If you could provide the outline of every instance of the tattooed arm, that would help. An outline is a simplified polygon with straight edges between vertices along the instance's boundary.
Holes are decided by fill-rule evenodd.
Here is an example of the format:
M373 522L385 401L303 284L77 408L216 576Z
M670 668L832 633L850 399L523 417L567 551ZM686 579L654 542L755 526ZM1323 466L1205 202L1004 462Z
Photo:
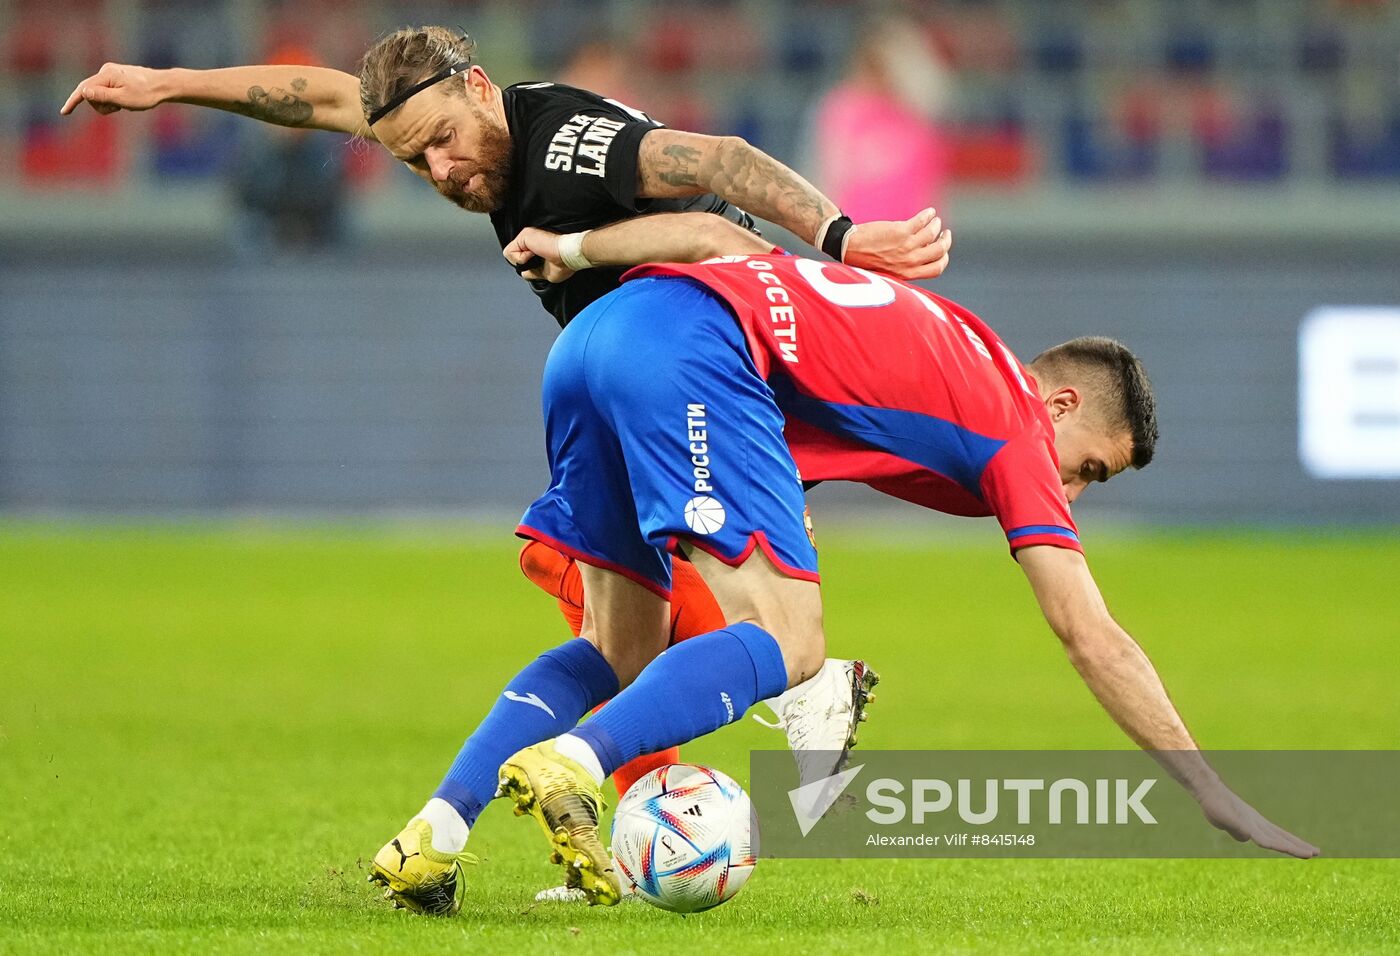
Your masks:
M820 226L839 212L838 207L800 175L739 137L715 137L662 128L649 131L642 139L639 153L637 197L642 198L670 198L712 193L754 215L785 228L807 242L815 244ZM930 208L903 222L864 222L850 232L843 261L853 265L885 271L907 278L932 278L940 275L948 263L951 237Z
M157 69L108 63L97 73L80 82L59 112L67 116L83 101L102 114L123 110L145 110L167 102L184 103L229 111L277 125L344 132L373 139L359 106L359 83L357 77L331 69L301 66L248 66L209 70Z
M838 212L837 206L796 173L738 137L716 137L659 128L646 134L640 146L638 173L638 197L669 198L712 193L757 216L784 227L806 241L813 242L823 221Z

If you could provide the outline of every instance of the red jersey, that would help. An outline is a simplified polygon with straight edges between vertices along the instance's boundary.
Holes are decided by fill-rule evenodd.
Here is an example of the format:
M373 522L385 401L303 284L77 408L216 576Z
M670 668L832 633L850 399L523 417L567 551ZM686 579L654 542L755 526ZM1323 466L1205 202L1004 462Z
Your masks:
M630 270L623 281L644 276L681 276L700 282L726 301L740 322L757 369L774 391L787 420L785 436L804 480L858 480L890 495L949 514L998 517L1012 549L1041 544L1082 550L1060 479L1052 423L1031 375L989 327L962 306L895 279L844 265L781 255L725 257L696 264L652 264Z

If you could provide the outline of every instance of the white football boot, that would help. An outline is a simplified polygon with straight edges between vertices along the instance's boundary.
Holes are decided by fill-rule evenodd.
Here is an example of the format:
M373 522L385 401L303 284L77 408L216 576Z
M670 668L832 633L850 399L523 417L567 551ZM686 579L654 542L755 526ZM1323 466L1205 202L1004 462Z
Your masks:
M850 751L856 744L858 724L867 719L866 707L876 699L872 691L880 677L862 661L827 659L815 676L766 702L779 720L770 722L754 714L754 719L765 726L784 730L798 768L800 787L840 772L849 763Z
M577 903L584 904L588 902L586 894L581 888L564 885L561 885L539 891L534 897L535 903Z
M572 882L541 890L534 897L535 903L574 903L585 904L589 901L582 888L576 885L571 885ZM621 881L622 885L621 901L625 903L641 899L634 885L624 877Z

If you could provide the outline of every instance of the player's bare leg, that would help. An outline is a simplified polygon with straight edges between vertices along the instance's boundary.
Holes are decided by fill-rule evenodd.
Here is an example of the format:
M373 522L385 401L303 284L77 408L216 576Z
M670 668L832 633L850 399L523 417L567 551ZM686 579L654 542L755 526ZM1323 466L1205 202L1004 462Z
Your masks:
M880 678L860 660L825 659L816 673L790 686L783 694L767 702L779 719L775 724L753 715L762 724L784 730L803 786L843 770L857 741L857 728L866 715L865 708L874 697L872 690ZM773 579L791 581L765 560L760 571L747 570L752 560L737 569L697 549L690 558L704 576L729 620L772 619L779 610L761 605L767 594L787 591L774 586ZM729 615L749 615L738 619Z
M776 568L761 548L756 548L742 564L733 566L699 549L690 549L688 556L697 571L709 587L727 624L754 623L768 631L781 649L788 674L788 687L795 687L814 677L824 664L825 645L820 588L816 582L791 577Z
M545 543L531 540L525 544L520 555L521 568L526 577L556 600L573 634L577 636L582 632L585 601L581 574L577 562ZM669 642L674 643L724 626L723 615L692 565L678 561L673 568L672 599L670 609ZM612 779L619 797L638 779L657 768L680 761L679 748L669 748L664 751L643 756L616 771ZM536 896L538 901L556 901L572 898L572 894L547 890Z
M672 567L672 589L667 646L677 644L695 636L723 628L726 622L720 609L698 572L687 561L675 560ZM655 753L643 755L617 769L611 779L620 798L636 780L657 768L681 761L680 747L672 747Z
M585 564L578 564L586 596L581 636L595 645L612 667L617 677L620 691L629 686L641 671L667 647L670 604L652 591L621 575Z

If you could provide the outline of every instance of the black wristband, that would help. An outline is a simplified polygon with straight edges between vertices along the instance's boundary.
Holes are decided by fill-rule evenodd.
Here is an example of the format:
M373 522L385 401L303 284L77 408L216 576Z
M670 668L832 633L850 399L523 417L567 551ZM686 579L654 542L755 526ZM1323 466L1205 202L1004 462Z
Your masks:
M853 228L854 224L850 217L842 215L829 225L822 240L822 251L836 261L842 261L842 255L845 238L848 232Z

